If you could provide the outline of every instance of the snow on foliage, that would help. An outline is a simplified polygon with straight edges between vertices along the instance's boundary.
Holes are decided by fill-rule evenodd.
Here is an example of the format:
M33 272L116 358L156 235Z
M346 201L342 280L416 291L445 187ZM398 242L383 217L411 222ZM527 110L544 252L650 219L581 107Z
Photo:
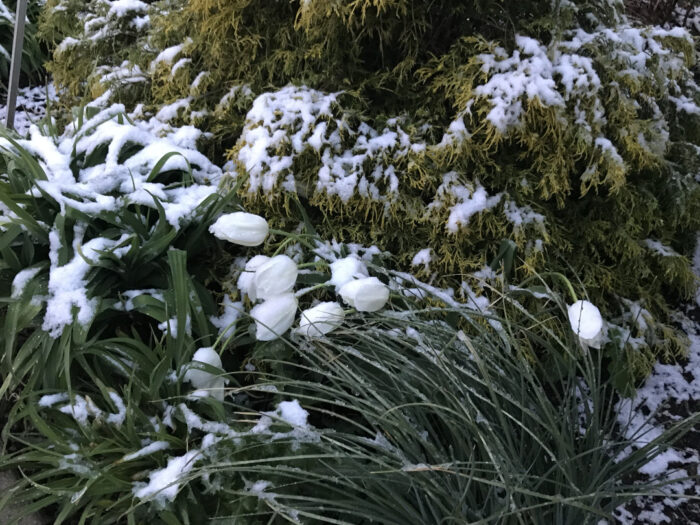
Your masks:
M502 195L489 196L485 188L478 183L461 183L459 176L456 172L450 172L443 176L442 184L438 188L435 200L427 208L428 212L434 209L450 208L446 228L451 233L455 233L462 227L467 226L471 217L476 214L494 207L500 202Z
M196 141L202 132L193 128L172 129L153 118L147 122L129 122L123 106L115 105L98 112L80 126L75 123L67 127L66 132L55 140L42 134L38 128L32 126L29 140L21 139L16 142L36 159L43 174L26 193L36 198L47 198L58 203L62 215L71 210L97 218L104 213L116 213L134 204L156 209L161 206L169 225L177 229L189 224L196 209L204 200L216 193L222 171L196 150ZM65 327L73 322L74 308L79 324L87 325L95 315L97 300L89 297L86 280L91 268L105 251L119 258L131 248L128 234L116 239L97 238L83 239L86 225L79 221L74 228L73 241L74 256L69 260L62 260L59 254L64 242L59 229L46 227L50 244L50 268L43 329L58 338ZM28 271L17 276L15 294L19 294L27 282L36 275ZM15 152L15 148L7 139L0 139L0 150ZM167 180L163 173L179 173L179 179L191 176L192 180Z
M259 191L270 193L280 185L285 191L296 192L296 181L292 168L295 159L305 152L313 152L321 158L321 166L317 173L316 190L337 196L345 203L356 193L375 200L390 199L395 196L398 188L398 177L390 161L394 155L404 153L411 144L408 136L401 128L397 119L392 119L382 131L378 131L363 123L356 129L337 117L339 93L326 94L306 87L287 86L277 91L258 96L246 117L246 124L238 143L236 159L250 177L248 188L251 193Z
M148 485L141 483L134 487L133 492L134 496L141 499L148 499L153 498L155 502L163 505L168 502L174 500L178 493L180 484L185 476L191 471L200 455L199 449L193 449L183 455L169 458L167 466L161 469L150 472Z
M486 83L477 87L474 92L476 96L487 98L492 107L487 116L492 125L502 132L519 123L523 108L522 103L523 98L530 100L537 98L544 106L564 106L571 95L585 95L594 98L601 83L593 67L593 62L590 58L566 53L556 53L554 60L549 59L547 47L532 38L519 35L516 38L516 48L510 56L503 48L496 48L492 54L483 54L476 57L482 62L482 71L490 77Z

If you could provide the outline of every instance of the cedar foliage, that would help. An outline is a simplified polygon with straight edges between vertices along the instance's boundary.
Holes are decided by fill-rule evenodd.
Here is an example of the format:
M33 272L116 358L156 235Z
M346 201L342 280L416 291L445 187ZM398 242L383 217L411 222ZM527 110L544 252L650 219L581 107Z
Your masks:
M324 236L377 245L394 253L405 269L419 249L431 248L433 256L429 267L420 271L442 285L458 285L465 275L491 261L503 239L516 241L521 262L516 279L549 269L577 276L596 302L617 316L629 311L620 297L638 301L663 321L668 303L691 296L696 286L689 263L700 218L700 192L696 178L700 140L699 95L693 76L695 45L685 30L633 25L617 0L424 2L402 0L284 1L160 0L115 17L110 1L48 0L42 23L42 34L56 42L68 37L77 39L58 47L50 68L59 83L69 88L73 98L86 93L131 106L144 101L143 112L180 124L193 124L212 133L200 146L215 160L227 159L231 182L247 177L241 194L249 210L263 212L281 227L290 227L299 219L290 199L299 195ZM647 338L674 353L679 347L671 329L660 323Z

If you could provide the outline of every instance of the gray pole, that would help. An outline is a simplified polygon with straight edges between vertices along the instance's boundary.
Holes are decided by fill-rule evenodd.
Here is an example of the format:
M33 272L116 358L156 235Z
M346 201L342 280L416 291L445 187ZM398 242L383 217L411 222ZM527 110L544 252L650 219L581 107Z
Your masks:
M8 129L13 129L19 80L21 65L25 24L27 7L27 0L18 0L17 2L13 44L7 104L7 119L6 124Z

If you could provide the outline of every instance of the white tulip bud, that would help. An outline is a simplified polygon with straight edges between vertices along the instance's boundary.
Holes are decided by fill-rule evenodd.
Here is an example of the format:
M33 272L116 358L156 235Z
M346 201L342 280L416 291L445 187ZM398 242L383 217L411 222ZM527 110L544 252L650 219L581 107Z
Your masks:
M366 266L357 256L352 255L338 260L330 264L331 274L331 278L328 282L334 285L337 291L349 282L355 279L359 279L370 276Z
M347 283L341 288L339 292L344 302L353 307L358 311L371 312L377 311L384 307L389 297L389 291L388 287L375 277L368 277L362 279L354 280Z
M598 308L587 300L578 300L572 305L568 307L568 315L571 326L573 330L579 337L582 344L595 348L600 348L603 334L603 320Z
M248 295L248 296L253 303L257 300L257 296L254 279L256 270L271 259L269 257L262 255L256 255L247 262L244 269L241 273L237 282L238 289L244 294Z
M257 246L263 243L268 235L269 229L267 221L263 218L254 214L243 212L235 212L220 216L215 223L210 226L209 231L218 238L236 244L244 246Z
M254 319L256 326L256 339L262 341L267 341L275 339L283 335L293 324L297 308L297 300L293 293L286 293L268 299L252 308L250 315Z
M265 299L289 292L292 290L296 282L298 271L296 263L289 257L285 255L277 255L266 262L256 269L254 277L254 281L255 291L258 298Z
M342 306L336 302L323 302L302 312L299 327L296 332L308 337L319 337L326 334L339 327L342 323L344 319L344 312Z
M199 396L205 392L209 395L223 402L224 396L224 387L226 380L219 375L203 370L196 368L190 364L184 376L184 380L190 382L197 390ZM197 350L193 356L192 363L200 363L214 367L222 370L222 362L219 356L212 347L204 347Z

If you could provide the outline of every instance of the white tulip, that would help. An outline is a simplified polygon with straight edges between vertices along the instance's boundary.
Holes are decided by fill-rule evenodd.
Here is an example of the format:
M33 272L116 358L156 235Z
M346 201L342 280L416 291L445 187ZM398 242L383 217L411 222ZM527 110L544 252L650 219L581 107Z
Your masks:
M248 295L248 296L253 303L257 300L257 295L254 278L255 276L255 271L271 259L269 257L262 255L256 255L247 262L244 269L241 273L237 282L238 289L244 294Z
M587 300L578 300L568 308L568 316L572 329L579 337L581 343L587 346L599 349L602 342L603 332L603 319L598 308Z
M250 315L254 319L256 326L256 339L262 341L267 341L275 339L283 335L293 324L297 308L297 300L293 293L286 293L268 299L252 308Z
M344 319L344 312L342 306L336 302L323 302L302 312L299 327L296 332L308 337L319 337L326 334L339 327L342 323Z
M257 268L255 272L254 279L255 292L260 299L266 299L289 292L292 290L296 282L298 271L296 263L289 257L285 255L279 255L272 258Z
M243 212L235 212L220 216L215 223L210 226L209 231L218 238L236 244L244 246L257 246L263 243L268 235L269 229L267 221L263 218L254 214Z
M366 265L354 255L337 260L330 264L331 276L329 283L333 284L337 291L349 282L355 279L360 279L369 276Z
M208 371L202 370L189 365L183 380L190 382L196 388L197 396L201 397L202 393L206 393L211 396L223 402L224 396L224 387L226 380L220 375L215 374ZM222 370L222 362L219 356L212 347L204 347L197 350L193 356L192 363L201 363Z
M389 296L389 291L388 287L375 277L369 277L361 279L354 280L347 283L341 288L339 292L344 302L353 307L358 311L371 312L377 311L384 307L388 300Z

